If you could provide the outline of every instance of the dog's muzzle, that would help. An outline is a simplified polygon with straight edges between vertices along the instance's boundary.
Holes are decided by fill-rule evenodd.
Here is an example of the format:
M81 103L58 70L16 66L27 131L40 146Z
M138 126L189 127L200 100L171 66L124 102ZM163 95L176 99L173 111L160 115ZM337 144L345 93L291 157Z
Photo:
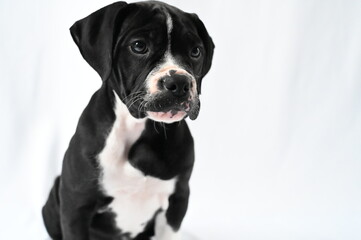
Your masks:
M199 99L196 90L196 82L193 76L184 70L175 69L171 69L166 71L162 71L155 74L149 79L150 83L149 93L145 97L146 102L145 107L147 113L150 118L154 120L168 123L178 121L180 121L188 115L193 121L198 116L199 108Z

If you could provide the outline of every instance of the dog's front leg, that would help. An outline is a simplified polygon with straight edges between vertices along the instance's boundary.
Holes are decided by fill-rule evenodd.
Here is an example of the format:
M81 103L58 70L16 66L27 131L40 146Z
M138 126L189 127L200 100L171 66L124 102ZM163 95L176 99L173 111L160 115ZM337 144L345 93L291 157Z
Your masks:
M89 199L89 194L83 193L75 192L61 185L60 192L60 215L61 225L63 240L89 240L90 238L89 233L91 221L94 215L96 203Z
M186 213L188 205L189 191L188 181L177 181L175 192L170 196L169 201L169 205L167 210L159 213L156 218L155 227L155 240L180 240L181 236L179 230L183 219Z

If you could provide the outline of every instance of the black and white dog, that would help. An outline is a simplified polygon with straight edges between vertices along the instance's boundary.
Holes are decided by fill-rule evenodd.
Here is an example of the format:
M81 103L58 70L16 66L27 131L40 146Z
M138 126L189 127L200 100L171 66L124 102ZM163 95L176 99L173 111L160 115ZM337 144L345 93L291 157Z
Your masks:
M124 2L117 2L105 7L78 21L70 29L73 38L85 60L98 72L102 79L102 86L93 96L81 116L75 133L65 154L61 176L57 178L42 212L47 231L53 239L78 240L117 240L125 239L148 240L153 237L158 240L171 240L180 239L179 230L187 209L189 193L189 181L194 161L194 150L192 137L184 119L188 116L192 120L197 118L200 106L199 96L201 89L201 81L211 67L214 45L203 24L195 14L186 13L165 3L151 1L128 4Z

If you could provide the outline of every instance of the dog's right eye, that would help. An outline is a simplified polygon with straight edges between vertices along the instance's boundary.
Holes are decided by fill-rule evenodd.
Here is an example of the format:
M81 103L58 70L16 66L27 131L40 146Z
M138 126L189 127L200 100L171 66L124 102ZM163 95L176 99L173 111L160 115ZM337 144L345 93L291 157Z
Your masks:
M142 54L146 53L148 49L147 48L146 43L142 41L137 41L133 42L130 46L131 50L135 53L138 54Z

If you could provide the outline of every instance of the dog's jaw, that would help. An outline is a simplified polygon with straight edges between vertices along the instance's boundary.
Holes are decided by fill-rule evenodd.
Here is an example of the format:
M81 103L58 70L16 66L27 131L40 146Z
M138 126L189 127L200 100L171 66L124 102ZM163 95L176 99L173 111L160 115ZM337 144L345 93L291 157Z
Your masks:
M174 111L170 110L172 111L162 112L157 112L147 111L147 114L150 119L158 122L171 123L175 122L180 121L186 117L187 115L188 114L184 111Z

